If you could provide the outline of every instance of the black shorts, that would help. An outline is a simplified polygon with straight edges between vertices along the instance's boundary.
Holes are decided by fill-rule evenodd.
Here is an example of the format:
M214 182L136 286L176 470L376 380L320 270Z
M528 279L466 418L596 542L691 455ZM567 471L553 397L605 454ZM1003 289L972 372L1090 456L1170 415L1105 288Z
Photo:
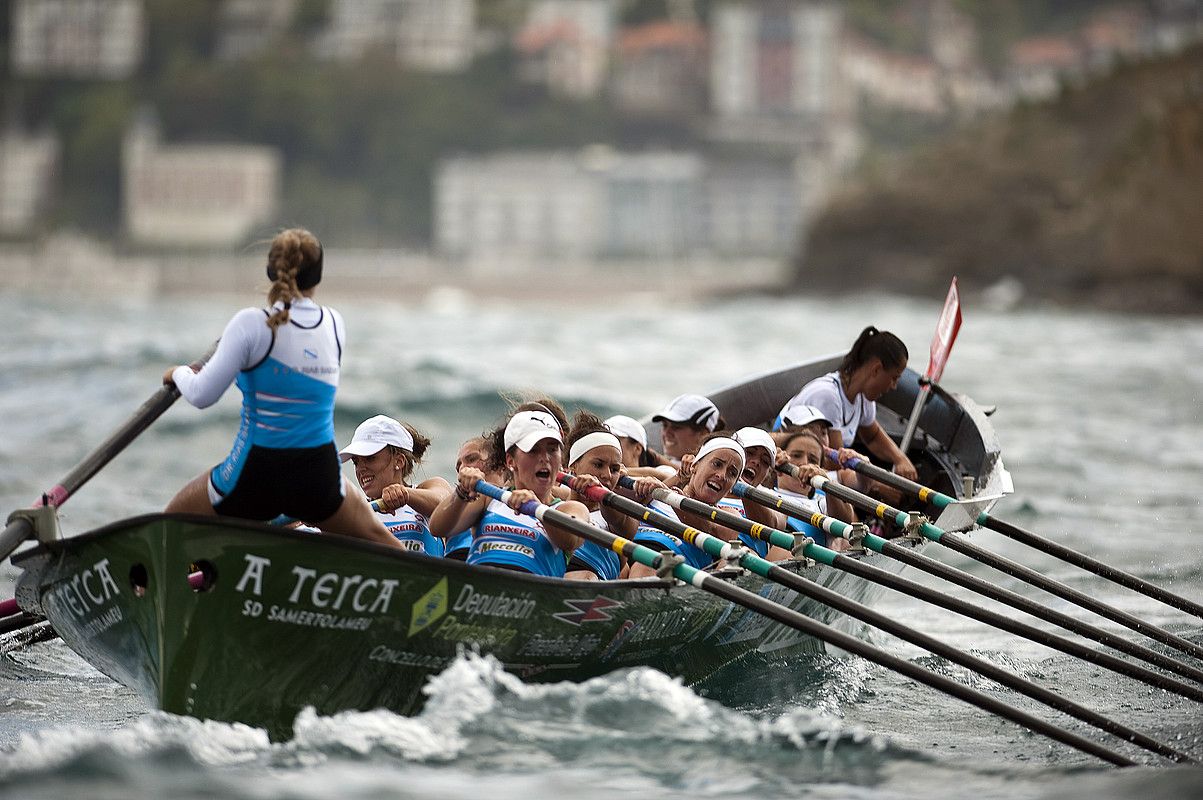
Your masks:
M315 448L279 449L252 447L233 489L213 505L215 512L221 515L267 521L283 515L307 522L321 522L333 516L344 502L343 483L337 449L332 442ZM209 484L211 496L217 493L211 478Z

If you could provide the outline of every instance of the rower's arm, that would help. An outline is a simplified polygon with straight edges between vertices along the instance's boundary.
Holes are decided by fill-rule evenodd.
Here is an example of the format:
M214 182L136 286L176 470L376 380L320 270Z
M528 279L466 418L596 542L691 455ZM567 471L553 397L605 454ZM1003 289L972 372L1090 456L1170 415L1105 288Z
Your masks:
M420 514L429 518L442 501L454 492L451 486L443 477L434 477L408 489L408 505Z
M859 428L858 433L872 453L894 465L896 473L912 481L917 479L917 473L914 466L907 456L903 453L884 430L877 421L873 421L870 425Z
M432 535L438 538L445 538L458 533L475 524L483 514L488 501L487 497L480 495L470 501L466 501L452 490L438 505L429 516L428 526Z
M547 536L558 549L567 554L578 548L583 542L583 538L566 529L562 529L549 520L546 520L544 526ZM591 524L588 510L581 502L569 500L556 505L555 510L573 517L587 524Z

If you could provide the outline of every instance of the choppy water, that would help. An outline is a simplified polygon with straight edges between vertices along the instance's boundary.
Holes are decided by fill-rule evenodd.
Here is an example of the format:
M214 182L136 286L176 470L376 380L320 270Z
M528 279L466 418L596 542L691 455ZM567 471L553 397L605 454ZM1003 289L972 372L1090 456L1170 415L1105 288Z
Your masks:
M887 636L876 643L1113 746L1149 766L1119 771L862 661L828 656L767 666L748 677L743 704L726 708L649 669L621 672L580 685L525 686L488 659L463 658L430 685L431 703L414 719L380 712L299 718L293 741L272 744L261 731L156 713L56 643L41 644L0 659L0 797L447 797L780 797L1182 797L1203 795L1203 769L1169 766ZM1203 598L1203 321L1111 316L1040 309L991 312L971 305L943 383L999 410L994 419L1017 490L998 513L1199 600ZM754 299L669 309L652 296L554 309L481 304L446 297L434 307L340 302L351 333L336 424L341 440L367 415L385 412L410 421L434 440L425 473L449 475L456 445L496 421L505 405L496 392L532 389L599 412L644 414L681 391L712 389L753 373L844 347L869 322L901 334L922 368L938 304L867 296L842 300L838 316L820 302ZM0 354L0 511L24 505L54 483L154 391L164 368L202 353L235 308L226 302L200 301L153 306L106 301L57 304L29 298L1 297L5 331ZM931 634L1023 674L1144 732L1203 758L1203 712L1194 704L907 599L887 596L879 606ZM238 422L233 393L204 413L179 403L62 509L68 533L161 507L180 484L222 457ZM1105 600L1201 642L1203 623L983 531L977 539ZM16 571L0 565L0 598L10 597ZM1014 581L975 568L1015 589Z

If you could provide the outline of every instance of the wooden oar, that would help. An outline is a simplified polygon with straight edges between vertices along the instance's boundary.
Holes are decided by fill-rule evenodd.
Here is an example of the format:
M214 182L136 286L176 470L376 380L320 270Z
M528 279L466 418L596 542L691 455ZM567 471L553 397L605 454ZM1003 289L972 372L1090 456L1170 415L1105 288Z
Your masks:
M1178 609L1203 618L1203 605L1178 595L1127 572L1006 521L997 518L983 510L975 520L979 525L991 529L1022 543ZM956 503L956 499L877 466L865 459L849 458L842 465L868 477L909 493L941 510ZM835 451L829 450L828 456L838 461Z
M181 394L175 384L164 384L134 412L130 418L78 464L57 484L42 495L36 506L59 507L169 408ZM11 519L0 534L0 561L8 557L19 545L35 534L33 525L28 519L17 517ZM192 366L199 368L211 357L217 346L216 341L206 354Z
M1092 649L1078 642L925 586L906 578L827 549L810 542L803 553L824 564L830 558L830 565L935 605L1058 650L1091 663L1196 701L1203 702L1203 689L1119 658L1107 652ZM1178 662L1159 653L1042 606L1029 599L863 530L862 546L940 577L1121 650L1203 683L1203 671ZM806 508L768 490L737 482L735 494L804 521L834 536L850 536L854 526ZM782 547L791 547L792 537L770 530L766 541ZM766 531L748 531L757 538L765 538Z
M1109 748L1045 721L992 697L911 662L888 653L865 642L781 605L682 563L670 561L668 554L662 554L591 525L536 501L528 501L518 511L572 532L653 569L660 569L672 564L671 573L681 581L853 654L861 657L1058 741L1118 766L1133 766L1134 762ZM503 502L507 501L511 493L479 479L474 487L476 491Z
M1203 658L1203 647L1132 615L1010 559L1003 557L970 542L964 537L944 530L921 518L917 518L822 476L816 476L811 482L815 487L871 513L886 521L892 522L907 530L913 530L931 540L1100 615L1153 639L1197 658Z
M1043 605L1032 599L956 568L873 534L866 534L862 541L866 547L1049 622L1184 677L1203 683L1203 670L1100 628L1085 621ZM772 493L737 482L735 489L736 494L743 492L757 501L790 513L792 504ZM824 530L841 536L847 524L826 517ZM788 474L797 474L795 465L787 464L777 468ZM802 520L811 512L799 509Z
M681 538L719 560L729 561L735 558L745 569L909 642L1035 700L1145 749L1176 761L1193 762L1192 757L1024 678L900 623L871 608L763 559L740 545L727 542L657 512L595 484L583 492L592 501L601 503ZM772 529L675 492L657 489L659 498L679 509L699 514L734 530L751 533L754 525L759 532L771 531L787 536L784 532ZM572 476L561 473L560 482L572 486Z

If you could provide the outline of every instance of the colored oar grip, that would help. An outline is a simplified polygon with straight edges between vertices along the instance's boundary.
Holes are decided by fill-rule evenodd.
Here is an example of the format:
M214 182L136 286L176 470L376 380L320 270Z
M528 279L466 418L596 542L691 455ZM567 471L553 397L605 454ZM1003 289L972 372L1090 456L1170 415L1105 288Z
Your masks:
M607 492L604 486L597 485L592 485L583 491L578 490L574 484L576 476L566 472L560 472L557 476L557 480L582 495L595 502L603 502ZM620 478L620 484L622 480L631 480L625 477Z
M477 492L485 495L500 502L508 504L508 499L512 492L501 488L483 480L478 480L474 488ZM524 503L517 509L519 512L533 517L538 517L537 512L542 504L535 500L531 500Z

